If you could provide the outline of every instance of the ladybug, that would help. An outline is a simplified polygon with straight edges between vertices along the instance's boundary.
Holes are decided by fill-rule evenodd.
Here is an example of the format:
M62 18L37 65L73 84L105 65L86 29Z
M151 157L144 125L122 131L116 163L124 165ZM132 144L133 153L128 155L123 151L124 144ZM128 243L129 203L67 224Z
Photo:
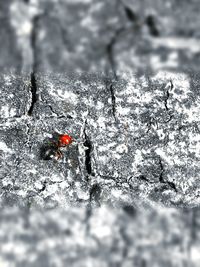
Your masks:
M63 155L62 150L61 152L60 148L65 147L69 145L74 141L72 137L67 134L61 134L57 136L57 141L55 141L51 140L51 144L44 148L43 149L43 158L47 160L54 159L59 160Z
M61 147L65 147L69 145L74 141L72 137L67 134L61 134L60 136L59 134L58 141L56 144L56 148L57 148L55 155L55 159L57 160L60 159L63 155L60 149Z
M58 147L63 147L67 146L73 142L73 138L67 134L61 134L63 135L59 135L58 142Z

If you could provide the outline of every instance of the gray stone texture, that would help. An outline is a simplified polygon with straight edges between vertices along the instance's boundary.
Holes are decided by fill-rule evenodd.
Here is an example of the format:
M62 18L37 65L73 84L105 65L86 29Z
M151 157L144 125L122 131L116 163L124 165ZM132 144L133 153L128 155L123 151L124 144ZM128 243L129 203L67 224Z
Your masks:
M198 0L170 0L166 1L154 0L11 0L0 2L0 195L0 267L51 267L67 266L88 267L94 266L129 267L198 267L200 262L199 249L199 230L200 218L199 205L200 158L199 142L200 121L199 65L200 47L199 18L200 4ZM59 160L47 158L47 152L55 153L56 149L54 143L58 135L66 133L73 137L74 142L66 148L61 148L63 155Z
M42 74L22 76L11 74L1 76L1 94L6 100L2 101L0 125L0 153L1 163L0 176L1 236L0 243L1 249L0 258L2 266L65 266L69 264L73 266L143 266L198 266L199 258L198 254L199 246L198 240L199 208L198 182L199 168L199 94L194 85L198 85L198 76L192 76L172 73L170 77L162 73L155 76L124 76L117 80L99 75L46 75ZM63 149L63 157L58 160L45 160L42 153L47 147L56 133L68 133L75 139L74 143Z
M199 216L199 212L195 210L180 210L163 207L162 208L141 203L136 207L124 206L124 208L116 210L104 205L100 208L94 208L91 213L87 208L80 206L72 208L66 204L64 208L50 209L46 210L45 212L37 209L31 209L27 216L27 210L17 207L9 207L1 208L0 226L0 243L1 247L0 260L2 266L15 266L19 267L24 266L39 267L50 266L57 267L70 265L75 267L96 266L118 266L129 267L133 266L140 267L144 266L151 267L164 266L169 267L182 266L199 266L199 244L198 240Z
M199 202L199 93L195 85L199 80L198 76L193 76L178 74L165 75L159 73L155 76L147 77L127 76L114 81L106 77L94 75L35 75L34 85L37 90L33 90L26 78L2 75L1 95L6 97L2 100L0 134L2 163L1 188L4 194L11 193L18 197L31 198L35 203L47 204L49 200L53 205L57 205L59 201L89 201L92 187L98 185L96 200L102 203L107 202L124 201L130 203L136 198L147 198L163 204L183 207L188 206L197 206ZM76 140L68 147L63 149L64 156L58 161L44 159L44 152L56 134L68 133Z
M187 72L190 68L194 73L199 71L199 58L200 52L199 47L199 17L200 3L195 0L187 1L171 0L163 2L162 0L141 1L135 0L98 0L73 1L69 0L14 0L1 2L1 40L1 69L8 69L12 68L25 71L55 71L60 73L72 71L101 72L106 73L112 71L118 74L125 72L143 73L148 71L169 70Z

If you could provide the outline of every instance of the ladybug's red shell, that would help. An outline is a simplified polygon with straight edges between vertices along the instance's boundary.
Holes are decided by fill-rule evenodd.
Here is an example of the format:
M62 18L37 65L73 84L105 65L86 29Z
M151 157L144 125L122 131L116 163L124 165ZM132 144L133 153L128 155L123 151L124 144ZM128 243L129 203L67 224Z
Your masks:
M72 143L73 141L72 137L66 134L62 134L64 135L60 135L59 138L59 146L62 146L63 147L68 145Z

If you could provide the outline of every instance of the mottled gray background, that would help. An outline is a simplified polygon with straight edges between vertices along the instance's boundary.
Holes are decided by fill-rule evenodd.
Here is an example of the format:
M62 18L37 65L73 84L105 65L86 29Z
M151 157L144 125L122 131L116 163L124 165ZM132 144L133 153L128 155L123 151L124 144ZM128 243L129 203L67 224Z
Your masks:
M199 0L34 0L0 0L0 267L154 267L200 267L200 197L199 193L200 177L200 152L199 148L200 116L199 68L200 48L200 4ZM77 140L68 148L63 150L63 158L58 161L52 160L44 160L42 154L45 144L56 133L69 133Z
M190 69L198 73L200 52L199 38L200 34L199 25L199 16L200 6L198 0L170 0L166 1L160 0L101 0L85 0L81 1L63 0L11 0L0 2L1 35L0 64L1 69L14 69L26 71L34 70L66 72L71 71L101 72L114 71L118 74L124 72L143 72L149 70L156 71L162 69L185 71Z

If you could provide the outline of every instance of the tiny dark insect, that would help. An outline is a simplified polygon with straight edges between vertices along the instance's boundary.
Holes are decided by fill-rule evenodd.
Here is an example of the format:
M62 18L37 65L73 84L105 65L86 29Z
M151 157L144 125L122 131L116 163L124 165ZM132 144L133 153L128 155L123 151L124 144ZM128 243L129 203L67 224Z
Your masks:
M58 134L58 139L57 141L51 140L51 141L50 145L46 146L43 150L43 159L47 160L54 159L59 160L63 155L62 150L61 152L60 148L65 147L69 145L74 141L72 137L67 134L60 134L59 136Z

